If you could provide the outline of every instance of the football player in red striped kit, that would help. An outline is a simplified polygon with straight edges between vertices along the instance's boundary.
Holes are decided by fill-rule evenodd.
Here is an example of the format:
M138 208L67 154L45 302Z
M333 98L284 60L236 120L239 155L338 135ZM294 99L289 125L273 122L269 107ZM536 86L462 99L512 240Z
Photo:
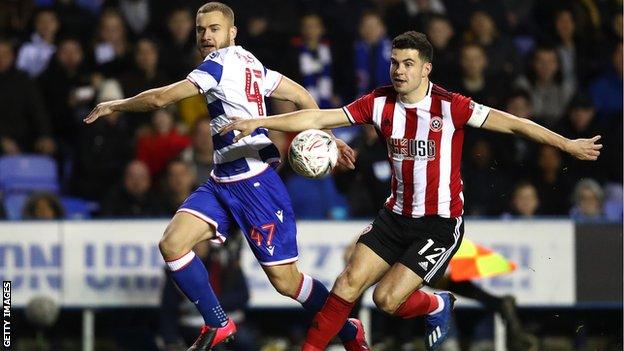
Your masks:
M393 38L390 72L393 85L374 90L341 109L323 110L306 110L260 119L238 120L225 127L222 132L238 130L237 138L242 138L260 127L289 132L333 128L355 124L373 124L388 144L388 158L392 171L391 194L373 222L360 237L351 261L337 279L330 295L321 311L316 314L303 347L304 351L324 350L339 328L347 319L354 302L367 288L378 282L373 295L376 305L385 312L404 318L424 316L426 324L425 344L428 350L436 350L447 337L454 298L449 292L430 294L419 290L424 284L431 285L442 276L451 258L459 247L463 236L463 187L460 172L463 139L466 126L522 136L536 142L551 145L582 160L596 160L600 153L599 136L589 139L570 140L528 120L480 104L467 97L448 91L428 80L432 67L432 47L424 34L410 31Z

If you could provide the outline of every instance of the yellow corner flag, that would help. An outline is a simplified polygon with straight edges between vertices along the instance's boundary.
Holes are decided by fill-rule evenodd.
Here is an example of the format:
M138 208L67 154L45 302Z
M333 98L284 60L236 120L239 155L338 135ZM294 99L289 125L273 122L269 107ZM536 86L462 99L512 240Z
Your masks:
M482 246L475 244L467 238L464 238L460 247L450 262L450 278L454 281L462 281L494 276L509 273L516 269L516 264L508 260L500 254Z

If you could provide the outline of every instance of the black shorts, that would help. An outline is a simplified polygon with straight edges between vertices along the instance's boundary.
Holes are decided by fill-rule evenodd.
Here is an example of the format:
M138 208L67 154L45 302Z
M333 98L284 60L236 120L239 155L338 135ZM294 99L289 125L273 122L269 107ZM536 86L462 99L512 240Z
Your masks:
M383 207L368 230L360 236L358 242L366 245L389 264L401 263L413 271L429 285L433 284L442 277L451 259L460 246L464 230L463 217L445 218L437 216L426 216L418 218L411 218L396 214Z

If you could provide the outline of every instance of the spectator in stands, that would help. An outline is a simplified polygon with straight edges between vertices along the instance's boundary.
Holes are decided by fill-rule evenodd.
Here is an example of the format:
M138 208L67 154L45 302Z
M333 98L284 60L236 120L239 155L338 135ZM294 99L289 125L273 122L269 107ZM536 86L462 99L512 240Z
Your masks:
M624 189L622 184L614 183L609 183L604 186L604 191L605 195L603 208L604 210L604 214L606 219L612 221L622 222L624 213Z
M497 79L490 76L485 72L489 61L483 48L477 44L465 44L461 50L460 67L460 74L452 81L451 86L454 91L473 98L477 102L495 107L500 105L500 95L502 90L499 86L500 78Z
M561 216L566 215L569 211L570 205L569 200L561 194L569 194L571 190L570 179L570 175L565 172L563 168L561 154L557 149L547 145L541 145L537 155L537 167L533 173L532 182L537 190L540 206L540 214Z
M386 200L390 191L391 170L387 160L387 152L385 143L379 138L373 126L364 126L357 137L350 144L357 154L355 165L355 170L340 170L333 174L338 191L346 197L349 205L350 216L358 218L373 218Z
M491 142L481 136L466 149L469 153L465 164L462 169L465 181L465 188L464 192L466 209L465 211L467 215L477 215L482 216L499 215L509 196L510 182L510 176L501 168L495 162Z
M81 43L89 43L92 39L96 28L92 25L97 22L97 17L88 9L83 6L88 1L82 0L58 0L54 2L53 9L59 16L60 25L61 29L60 34L65 35L74 36L78 38Z
M560 131L569 138L583 138L592 137L589 135L605 135L605 130L599 124L595 117L596 112L590 99L582 95L577 95L571 102L568 108L568 113L560 123ZM571 158L565 157L565 163L567 167L568 177L572 178L574 182L583 178L591 177L600 181L604 181L605 175L609 170L607 168L612 164L612 160L605 159L596 164L590 166L578 162Z
M358 89L357 96L360 96L371 91L377 87L390 84L390 78L388 74L390 62L389 52L390 53L391 42L386 33L386 27L380 15L374 12L365 12L361 17L359 29L360 39L355 42L355 61L354 63Z
M143 91L153 88L166 85L172 82L158 67L159 57L157 44L152 39L142 38L137 41L134 52L134 62L133 67L119 76L119 81L122 86L125 96L133 96ZM148 123L150 117L150 113L136 113L130 118L131 126L138 128L140 125Z
M491 136L495 143L495 152L499 161L509 171L513 170L515 174L524 177L528 175L536 157L537 149L537 145L524 139L506 135ZM504 106L505 111L519 117L533 119L533 111L530 94L526 91L521 89L517 89L512 91L506 98Z
M121 113L117 112L105 118L102 122L93 124L90 128L78 128L78 141L73 162L71 189L73 193L81 197L101 202L106 194L123 175L124 167L133 158L134 144L133 136L126 122L127 118L122 118ZM96 103L123 98L123 93L117 81L111 79L102 81L98 89Z
M161 54L164 71L167 76L174 80L182 79L197 66L195 63L195 56L196 50L195 41L193 36L194 30L194 19L190 10L185 7L178 7L171 11L167 20L167 27L168 31L164 41L163 46L167 50L162 50Z
M530 92L534 109L536 119L547 126L552 126L556 124L562 116L565 108L575 92L574 86L574 82L565 80L562 73L559 59L555 48L548 46L540 46L534 52L532 56L530 66L527 75L519 78L516 82L517 86Z
M482 47L488 60L488 72L495 74L503 74L508 77L512 76L515 72L518 65L518 56L512 43L499 29L490 14L484 10L480 10L474 12L471 16L468 30L465 34L465 40L469 43L476 43Z
M470 27L472 16L474 13L479 11L484 12L493 20L496 26L502 30L505 30L507 25L507 13L505 6L507 1L493 0L472 0L468 1L464 0L445 0L448 15L455 27L461 30ZM530 0L521 0L525 2Z
M581 221L595 221L603 219L603 207L604 193L598 182L590 178L586 178L578 182L575 187L573 195L574 207L570 210L570 215L574 220Z
M0 26L3 34L13 38L14 37L23 36L27 35L26 31L28 23L31 20L34 9L32 2L28 1L2 1L0 4Z
M37 87L27 74L18 70L14 66L14 53L12 44L6 40L0 39L0 92L0 105L2 109L0 116L0 153L5 155L36 151L47 154L53 154L56 148L55 142L51 137L51 129L50 122L46 113L44 103Z
M38 80L42 92L46 102L47 111L50 115L55 136L60 139L63 145L72 149L76 147L77 138L83 119L95 97L95 89L91 84L91 73L85 62L82 46L78 40L69 36L60 40L54 58Z
M280 71L288 76L296 77L298 64L289 59L285 61L283 55L286 49L292 49L285 44L289 41L284 38L271 27L271 19L267 9L254 9L254 13L249 18L244 29L239 28L239 35L244 39L240 40L245 44L245 48L251 52L262 62L268 67L279 67Z
M596 108L599 119L604 120L622 119L623 107L623 97L624 91L623 84L623 69L622 65L623 59L622 42L620 41L613 47L608 64L603 74L592 82L589 89L591 97Z
M517 183L513 190L510 203L511 206L510 213L505 215L505 217L511 216L526 219L533 217L537 214L540 204L537 190L534 185L526 181L522 181Z
M411 30L423 31L431 15L445 15L446 9L443 0L402 0L388 6L385 11L385 22L388 24L389 36L394 37L406 31Z
M195 175L193 172L191 165L184 161L177 159L172 161L167 165L164 189L164 193L166 201L166 213L173 216L183 202L192 192L197 184Z
M194 247L194 251L207 268L213 288L221 303L223 310L235 321L237 328L236 337L228 344L227 349L234 351L260 351L259 344L249 324L245 322L245 310L249 300L249 292L246 279L241 268L240 259L243 242L242 235L234 234L222 245L215 245L208 242L202 242ZM196 330L203 325L203 321L193 304L179 292L172 279L165 279L165 284L162 291L159 324L165 347L164 351L186 351L186 345L192 344L196 336ZM223 350L224 348L218 347L214 350ZM167 269L166 274L171 273Z
M596 110L591 100L586 95L578 94L570 101L567 113L564 118L560 121L558 129L562 135L571 138L587 138L599 134L599 127L595 118Z
M508 28L507 32L512 35L515 46L521 56L523 56L532 49L535 40L532 34L536 32L536 27L537 25L533 16L533 10L536 0L512 0L503 2L506 12L506 17Z
M128 42L125 25L119 13L113 9L108 9L101 15L98 27L98 37L94 49L94 56L95 62L98 66L98 71L108 77L116 76L132 67L132 61L130 49L130 43Z
M150 23L150 0L118 0L118 7L120 12L131 31L136 36L141 36L144 32Z
M148 166L150 173L153 177L158 177L165 168L167 163L179 156L182 151L190 145L191 141L188 136L180 134L175 125L174 117L170 111L162 109L153 112L152 117L151 130L144 135L139 136L137 141L136 158L144 162Z
M571 10L567 9L562 9L555 13L554 18L554 22L555 36L558 43L557 50L561 63L561 68L564 80L572 82L576 86L578 82L584 82L588 69L590 69L588 59L586 55L590 52L588 47L583 37L583 33L579 33L576 29L574 16Z
M151 188L152 183L147 165L143 162L138 160L133 160L126 166L122 184L109 192L104 201L102 207L101 215L107 217L141 218L162 216L166 214L164 210L163 202Z
M58 197L51 193L33 193L27 200L24 206L22 218L26 220L54 220L63 219L65 211Z
M339 194L331 177L326 177L318 179L312 179L306 178L297 174L293 174L285 181L288 192L291 198L292 206L294 212L297 219L344 219L348 216L348 211L346 199L340 194Z
M312 96L319 106L319 108L329 108L337 106L340 102L334 96L333 89L332 66L332 54L330 46L328 42L322 40L325 30L322 19L318 14L307 14L301 18L301 37L294 40L293 42L297 55L298 67L300 82Z
M202 119L197 121L193 131L192 140L192 145L188 147L182 152L181 157L184 161L192 164L193 170L196 175L198 183L202 183L209 179L211 173L213 168L213 153L212 128L209 119Z
M433 47L433 54L436 60L435 67L431 74L431 80L437 84L444 86L449 86L453 78L458 74L457 63L458 54L453 41L455 32L451 22L447 17L440 15L433 15L429 17L426 26L426 34L430 41Z
M32 77L36 77L44 71L48 65L48 63L56 49L55 42L56 36L59 29L59 22L56 13L51 9L47 8L43 8L34 15L34 31L31 35L31 41L24 43L21 47L17 56L16 64L17 68L26 72Z
M612 12L611 17L608 22L606 28L604 35L605 35L605 39L603 45L609 48L613 47L624 39L623 34L623 14L621 5ZM604 56L608 56L608 52L605 52Z

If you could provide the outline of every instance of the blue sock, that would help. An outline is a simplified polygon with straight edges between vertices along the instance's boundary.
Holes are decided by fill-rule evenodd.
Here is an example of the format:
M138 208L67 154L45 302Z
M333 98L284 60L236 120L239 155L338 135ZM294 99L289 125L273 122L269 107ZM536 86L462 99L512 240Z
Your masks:
M191 251L179 259L167 262L173 280L189 300L194 303L205 321L205 324L211 327L221 327L227 325L227 317L220 304L209 282L209 276L206 268L200 258L195 255L193 251Z
M324 305L329 295L329 292L323 284L317 280L312 278L306 274L302 274L303 278L296 300L301 303L305 309L313 313L320 311ZM352 340L356 337L357 329L353 324L347 321L338 334L339 338L344 342Z

